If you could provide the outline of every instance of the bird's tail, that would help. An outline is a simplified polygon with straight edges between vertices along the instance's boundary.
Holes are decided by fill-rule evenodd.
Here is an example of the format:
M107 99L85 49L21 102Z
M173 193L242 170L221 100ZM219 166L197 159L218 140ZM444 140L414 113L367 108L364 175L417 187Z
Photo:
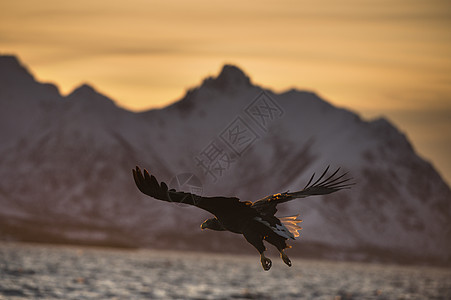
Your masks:
M300 235L299 231L303 228L297 225L297 224L302 222L302 220L296 218L299 217L299 213L298 215L292 216L283 217L279 218L282 224L288 229L290 233L292 233L294 237L298 237Z

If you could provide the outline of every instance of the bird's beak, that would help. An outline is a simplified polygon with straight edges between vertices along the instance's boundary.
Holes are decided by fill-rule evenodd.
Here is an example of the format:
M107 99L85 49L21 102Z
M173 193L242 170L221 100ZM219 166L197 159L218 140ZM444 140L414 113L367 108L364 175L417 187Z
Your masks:
M206 227L205 224L206 223L202 223L200 226L203 231Z

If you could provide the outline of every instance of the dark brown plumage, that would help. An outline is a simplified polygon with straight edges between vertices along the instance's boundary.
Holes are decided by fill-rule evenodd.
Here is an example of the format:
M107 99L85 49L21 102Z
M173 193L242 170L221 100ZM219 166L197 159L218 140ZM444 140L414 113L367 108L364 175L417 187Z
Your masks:
M319 178L313 182L315 175L314 173L305 187L300 191L291 193L287 192L271 195L254 202L242 201L235 197L205 197L190 193L182 192L171 189L164 182L158 183L155 177L146 171L142 172L137 166L133 171L133 175L136 185L142 193L163 201L194 205L211 213L216 217L208 219L202 223L201 228L222 231L229 231L240 234L259 251L263 268L268 271L271 267L271 260L264 255L265 247L262 240L265 240L276 247L280 253L283 260L289 267L292 263L283 250L290 247L285 241L289 238L294 239L299 235L298 231L302 228L296 225L301 221L295 216L280 218L275 216L277 205L297 198L303 198L314 195L323 195L349 188L352 184L350 178L346 178L346 173L337 176L339 169L326 177L329 167L325 170Z

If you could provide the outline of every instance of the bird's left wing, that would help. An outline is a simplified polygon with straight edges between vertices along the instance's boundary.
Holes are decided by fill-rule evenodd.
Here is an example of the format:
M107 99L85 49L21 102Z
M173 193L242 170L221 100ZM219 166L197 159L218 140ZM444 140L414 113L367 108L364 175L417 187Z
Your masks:
M248 204L244 202L240 202L238 198L232 197L205 197L190 193L177 191L173 189L169 189L165 182L158 183L157 179L152 175L150 175L145 168L143 172L139 169L141 168L137 167L133 171L134 180L139 190L143 193L156 199L169 202L181 203L195 206L208 211L217 216L222 214L225 211L232 211Z
M344 189L350 188L355 183L350 183L351 178L346 177L347 173L344 173L338 176L339 168L329 176L325 177L329 169L329 165L319 178L312 183L315 176L315 172L312 176L304 188L300 191L290 193L288 192L271 195L257 201L253 203L252 207L263 214L272 215L276 212L276 205L282 203L298 198L303 198L314 195L325 195Z

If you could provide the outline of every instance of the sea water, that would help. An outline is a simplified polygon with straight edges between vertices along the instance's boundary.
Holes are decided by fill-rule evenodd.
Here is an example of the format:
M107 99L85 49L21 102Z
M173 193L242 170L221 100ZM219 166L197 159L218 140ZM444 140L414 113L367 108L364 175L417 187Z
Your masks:
M70 246L57 246L0 242L0 299L331 299L335 300L352 299L451 299L451 269L416 266L405 266L296 259L292 259L293 264L291 268L285 265L279 257L272 257L273 265L270 271L266 272L261 267L258 254L251 256L227 255L146 250L131 250Z

